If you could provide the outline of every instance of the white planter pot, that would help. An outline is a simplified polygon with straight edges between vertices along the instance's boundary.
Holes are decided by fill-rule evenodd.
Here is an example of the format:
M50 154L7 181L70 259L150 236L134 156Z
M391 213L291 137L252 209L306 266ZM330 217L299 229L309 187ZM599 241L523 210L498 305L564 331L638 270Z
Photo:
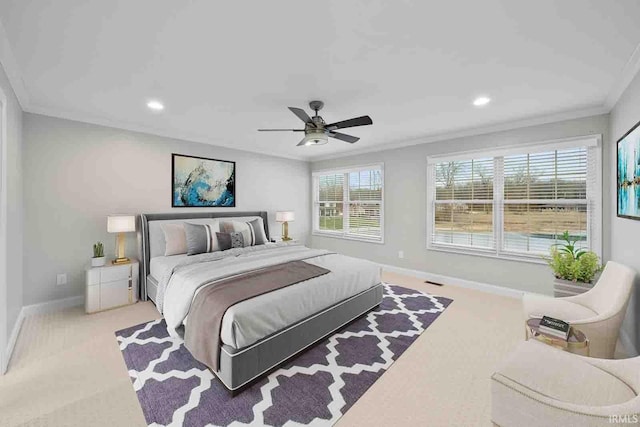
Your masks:
M104 257L97 257L91 258L91 266L94 267L100 267L105 265L106 261L106 257L102 256Z
M573 296L584 293L592 288L594 284L592 283L586 283L570 281L561 279L555 278L554 283L554 297L564 297Z

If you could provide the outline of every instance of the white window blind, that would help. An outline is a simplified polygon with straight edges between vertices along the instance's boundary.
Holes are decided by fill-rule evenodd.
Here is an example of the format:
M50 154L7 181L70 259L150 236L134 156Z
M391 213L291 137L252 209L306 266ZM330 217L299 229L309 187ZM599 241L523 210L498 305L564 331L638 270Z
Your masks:
M491 249L495 247L495 242L493 230L493 214L494 210L493 191L494 163L492 158L470 160L442 162L435 165L435 189L433 242L449 245Z
M326 171L314 173L314 233L367 241L383 241L383 171L382 164L368 167L359 167L351 169L336 171Z
M319 220L318 229L325 231L343 231L344 201L344 193L345 189L344 182L344 174L331 174L318 177L318 199L315 208L319 210Z
M502 243L502 251L509 252L535 254L548 254L551 245L558 242L558 237L566 231L584 247L589 247L588 237L588 202L587 193L588 151L586 147L566 150L510 156L504 157L504 202L502 207L504 228Z
M483 156L481 152L472 153L470 158L460 154L444 159L430 158L428 162L428 248L451 250L497 256L540 258L540 254L546 254L566 230L581 246L599 252L601 211L601 184L600 147L593 137L583 140L561 141L557 144L540 144L530 147L506 149Z

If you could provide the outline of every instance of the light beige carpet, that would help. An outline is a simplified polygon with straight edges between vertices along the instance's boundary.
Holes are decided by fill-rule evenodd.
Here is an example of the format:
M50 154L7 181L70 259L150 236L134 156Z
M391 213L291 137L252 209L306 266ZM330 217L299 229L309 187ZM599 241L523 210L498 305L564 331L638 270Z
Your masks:
M497 363L524 337L519 300L450 286L441 287L425 284L422 280L385 272L384 281L452 298L454 302L356 403L339 422L338 426L448 426L490 426L490 376ZM0 377L0 426L146 426L145 422L114 335L115 331L160 317L151 303L139 303L133 306L87 316L80 307L55 313L27 318L24 322L7 375Z

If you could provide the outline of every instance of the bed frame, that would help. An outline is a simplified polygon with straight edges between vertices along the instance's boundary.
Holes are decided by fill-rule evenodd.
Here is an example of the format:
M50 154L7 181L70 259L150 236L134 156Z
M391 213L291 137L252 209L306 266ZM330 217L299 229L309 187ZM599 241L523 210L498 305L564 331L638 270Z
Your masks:
M272 371L306 349L347 324L359 318L380 304L383 296L383 285L379 284L373 287L310 316L247 347L238 350L224 344L221 350L219 371L213 373L234 396L261 378L264 374ZM141 264L139 296L141 300L151 299L155 304L158 282L149 272L150 257L149 238L149 222L161 220L185 220L200 218L262 217L267 237L269 240L268 219L266 211L244 212L232 211L234 212L215 212L155 214L141 214L138 229L138 236Z

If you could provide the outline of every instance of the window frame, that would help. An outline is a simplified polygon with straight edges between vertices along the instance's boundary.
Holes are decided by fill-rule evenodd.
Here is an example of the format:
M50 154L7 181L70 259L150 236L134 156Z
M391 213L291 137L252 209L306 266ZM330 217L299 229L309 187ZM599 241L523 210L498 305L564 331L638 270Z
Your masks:
M426 250L481 256L499 259L522 261L540 264L547 263L536 253L520 253L504 249L504 205L513 202L504 200L504 156L530 154L557 150L560 151L572 148L587 147L587 173L595 169L596 175L594 180L587 179L587 236L590 244L589 248L602 258L602 215L603 205L602 134L596 134L570 138L566 138L494 149L458 152L445 155L428 156L426 176L427 183L426 200ZM493 228L495 248L489 249L435 242L432 237L435 229L436 163L458 160L466 160L493 157L494 161L493 204ZM574 202L561 199L553 199L554 204L569 204ZM589 161L593 161L593 166L589 166Z
M312 172L312 231L312 235L326 237L380 244L384 244L385 239L384 212L384 202L385 184L384 163L375 163L373 164L361 165L349 167L318 170ZM349 174L369 170L380 170L382 185L380 204L380 237L369 237L361 235L352 234L345 230L344 225L349 223L349 207L351 203L349 199ZM338 174L344 174L343 199L343 231L319 230L319 177L327 175L335 175Z

